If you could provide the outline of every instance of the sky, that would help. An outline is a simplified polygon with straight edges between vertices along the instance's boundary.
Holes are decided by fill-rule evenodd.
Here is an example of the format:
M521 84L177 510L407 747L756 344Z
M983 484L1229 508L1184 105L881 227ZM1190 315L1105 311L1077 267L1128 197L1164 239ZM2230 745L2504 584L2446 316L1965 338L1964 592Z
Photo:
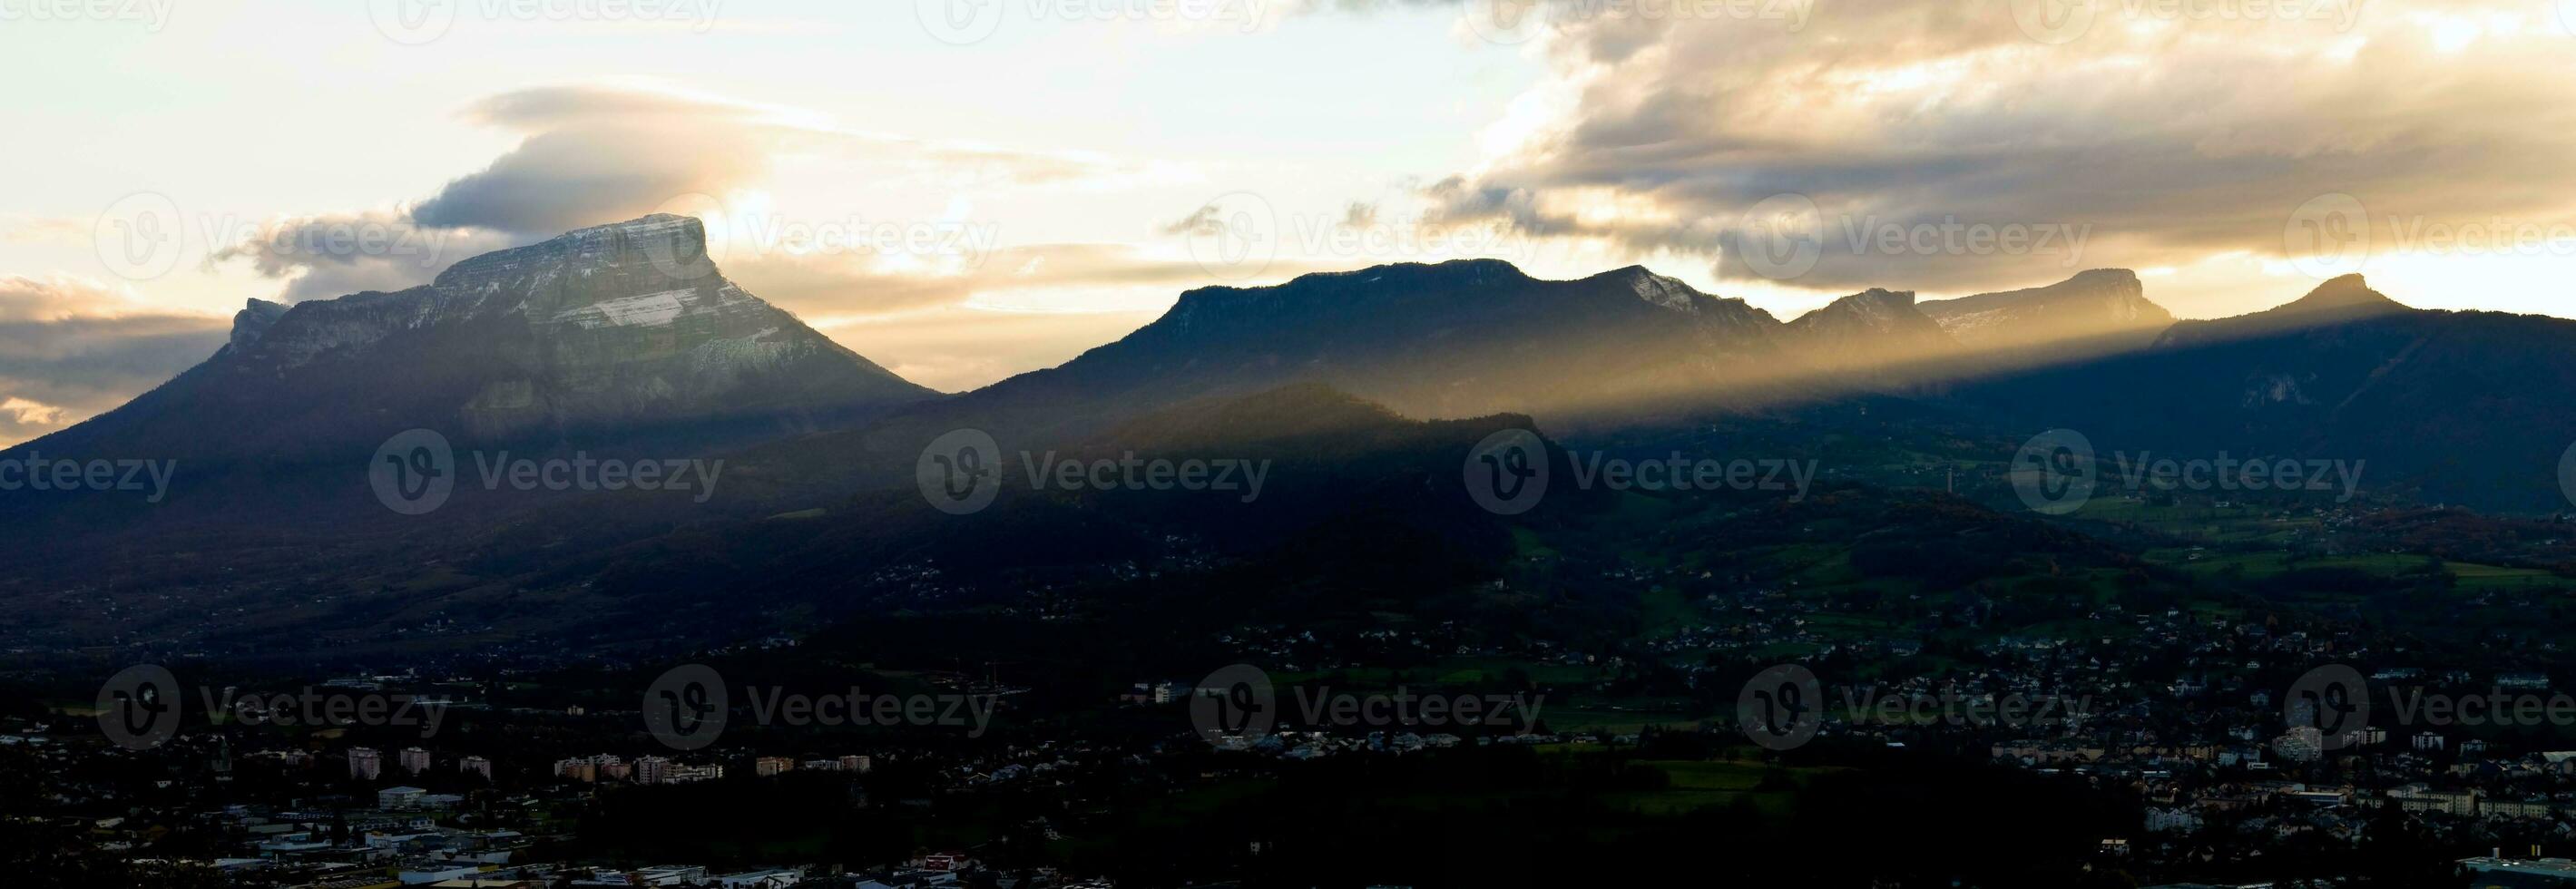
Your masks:
M2323 278L2358 271L2389 296L2419 307L2576 315L2576 0L1112 0L268 0L0 0L0 72L13 84L0 187L0 445L33 438L113 407L213 353L245 299L298 301L413 286L476 253L659 211L701 216L726 276L909 379L954 392L1060 362L1149 321L1185 290L1396 262L1502 257L1542 277L1577 277L1635 263L1790 317L1871 286L1948 297L2048 283L2096 266L2139 269L2153 299L2186 318L2243 314L2294 299Z

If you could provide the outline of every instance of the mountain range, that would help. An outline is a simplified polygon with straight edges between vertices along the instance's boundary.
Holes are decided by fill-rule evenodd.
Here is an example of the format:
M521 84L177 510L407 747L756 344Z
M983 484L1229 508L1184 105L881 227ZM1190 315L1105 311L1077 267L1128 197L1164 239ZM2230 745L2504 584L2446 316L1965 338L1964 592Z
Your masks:
M68 455L177 457L205 466L342 465L405 428L434 428L464 442L549 448L624 446L661 454L737 451L750 497L788 499L905 479L924 442L957 428L985 429L1013 450L1082 446L1137 435L1137 419L1311 383L1416 419L1534 416L1562 434L1887 394L1965 412L1999 433L2069 426L2111 443L2194 453L2303 454L2375 460L2408 489L2502 508L2550 508L2555 493L2531 474L2576 435L2560 406L2576 393L2576 323L2546 318L2411 310L2343 277L2286 306L2236 319L2176 322L2127 270L2091 269L2055 285L1924 303L1905 291L1867 289L1789 321L1635 266L1570 281L1539 280L1495 259L1395 265L1303 276L1276 286L1195 288L1153 323L1059 365L950 397L907 382L744 291L714 268L696 219L652 215L462 261L424 287L284 306L255 300L237 316L231 340L207 361L121 408L20 448Z
M2102 456L2299 457L2364 462L2370 495L2519 511L2562 510L2555 460L2576 436L2576 321L2409 308L2346 276L2274 310L2223 320L2173 321L2125 270L2090 270L2056 285L1942 301L1871 288L1789 321L1634 266L1567 282L1536 279L1496 260L1404 264L1184 293L1161 319L1063 364L950 397L904 381L731 283L707 260L697 221L657 215L466 260L423 287L284 306L253 300L212 358L122 408L7 453L180 459L186 468L165 504L0 491L0 521L46 531L0 542L0 594L67 641L97 639L82 621L104 597L140 627L180 626L213 608L333 629L315 645L358 645L377 629L435 617L515 638L572 633L609 645L880 608L933 608L961 582L1014 609L1027 588L1089 589L1156 564L1233 566L1151 594L1141 608L1209 624L1312 606L1352 615L1414 612L1422 595L1464 596L1424 611L1528 620L1490 578L1520 557L1532 522L1604 559L1652 517L1611 492L1560 486L1541 511L1506 519L1472 504L1459 470L1484 440L1513 430L1541 435L1550 465L1573 478L1573 448L1638 456L1827 457L1817 496L1796 512L1864 533L1890 503L1933 525L2018 541L1993 554L2072 533L1948 492L1940 464L1973 474L2044 429L2082 430ZM713 499L599 491L499 497L458 485L457 503L425 519L385 509L362 470L390 434L436 428L462 446L530 453L616 452L727 461ZM914 481L927 442L962 428L989 432L1005 452L1064 460L1257 459L1270 469L1260 500L1025 485L1014 458L992 508L964 517L932 511ZM1717 496L1688 506L1738 535L1775 533L1779 500ZM1947 552L1957 541L1927 525L1919 553Z

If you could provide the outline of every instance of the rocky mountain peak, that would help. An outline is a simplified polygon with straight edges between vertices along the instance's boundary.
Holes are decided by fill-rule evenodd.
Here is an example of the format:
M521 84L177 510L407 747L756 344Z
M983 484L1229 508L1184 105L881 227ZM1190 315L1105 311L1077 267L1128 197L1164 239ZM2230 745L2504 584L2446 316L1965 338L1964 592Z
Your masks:
M229 342L230 347L237 350L247 348L258 341L281 318L289 311L289 307L283 304L255 298L250 298L244 309L235 314Z
M2356 273L2343 275L2324 282L2299 299L2273 310L2277 312L2300 313L2325 311L2338 312L2388 312L2410 310L2406 306L2369 287L2363 275Z
M1654 273L1641 265L1632 265L1627 267L1600 274L1589 280L1625 287L1640 299L1657 306L1680 311L1696 311L1695 299L1708 296L1676 278Z
M1842 297L1791 322L1792 326L1808 327L1859 325L1882 330L1911 325L1924 317L1915 309L1916 295L1913 291L1893 291L1881 288L1871 289Z
M283 305L251 299L235 317L229 344L205 363L124 408L57 435L131 452L226 456L324 452L376 442L404 427L436 428L457 439L559 440L578 435L608 437L649 430L788 428L934 397L725 280L707 255L703 224L686 217L658 215L570 232L543 242L462 260L426 286ZM245 428L240 416L263 418Z

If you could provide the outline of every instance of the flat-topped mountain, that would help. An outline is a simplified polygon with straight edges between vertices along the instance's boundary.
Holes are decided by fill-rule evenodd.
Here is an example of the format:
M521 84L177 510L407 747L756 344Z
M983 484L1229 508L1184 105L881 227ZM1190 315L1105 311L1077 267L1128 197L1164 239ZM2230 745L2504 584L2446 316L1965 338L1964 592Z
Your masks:
M1918 308L1964 345L1975 348L2025 348L2116 339L2125 345L2142 345L2175 322L2174 315L2145 297L2143 284L2135 273L2126 269L2094 269L2046 286L1918 303Z
M1059 367L1014 377L932 410L1095 427L1116 417L1203 397L1246 394L1296 382L1324 383L1413 417L1442 418L1582 407L1739 385L1762 376L1781 323L1741 300L1714 297L1636 266L1571 281L1536 280L1504 261L1466 260L1429 265L1403 264L1301 277L1270 288L1209 287L1185 292L1164 316L1118 341L1092 350Z
M207 361L116 410L28 445L54 453L276 460L334 457L407 428L432 428L459 440L552 442L627 436L654 429L729 424L748 434L767 435L935 396L836 343L725 279L707 255L703 225L694 218L657 215L568 233L544 242L465 259L424 287L284 305L253 299L237 316L230 341Z

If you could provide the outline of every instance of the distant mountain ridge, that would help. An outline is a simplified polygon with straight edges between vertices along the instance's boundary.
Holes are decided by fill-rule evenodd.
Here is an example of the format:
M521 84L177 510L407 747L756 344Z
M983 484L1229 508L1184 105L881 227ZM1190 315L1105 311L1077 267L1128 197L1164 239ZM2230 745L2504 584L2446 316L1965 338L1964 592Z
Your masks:
M1539 280L1500 260L1465 260L1305 275L1274 286L1193 288L1153 322L1062 364L948 398L904 381L726 281L706 259L703 227L694 219L655 215L464 260L424 287L287 306L253 300L237 316L231 340L210 360L118 410L32 444L57 453L204 457L268 463L341 456L402 429L427 426L470 440L555 442L689 425L732 430L700 442L755 446L742 465L764 467L748 490L793 498L799 490L902 477L927 440L955 429L985 429L1009 448L1074 447L1159 436L1138 418L1226 425L1257 414L1193 410L1266 392L1265 425L1306 413L1357 418L1343 398L1424 420L1527 416L1561 428L1594 428L1890 394L1979 412L2006 428L2080 426L2114 440L2190 450L2341 451L2420 478L2440 467L2429 445L2539 458L2498 442L2532 432L2576 436L2576 423L2555 407L2576 395L2571 322L2408 309L2350 275L2274 310L2226 320L2174 322L2128 270L2092 269L2052 285L1925 302L1906 290L1866 289L1790 321L1634 265L1575 280ZM2508 482L2502 471L2458 492L2479 497Z
M2559 458L2576 440L2576 346L2576 320L2486 312L2451 312L2409 308L2373 290L2356 274L2325 281L2299 300L2262 312L2230 318L2176 322L2146 348L2085 362L2044 367L1959 387L1956 399L2031 429L2071 428L2090 436L2096 448L2214 457L2222 450L2239 457L2280 456L2367 462L2363 491L2411 494L2426 500L2471 503L2487 509L2556 510L2569 506L2555 482Z
M1911 292L1869 289L1787 322L1740 299L1714 296L1636 265L1564 282L1537 279L1499 260L1461 260L1305 275L1272 287L1206 287L1183 293L1167 313L1121 340L1091 350L1061 366L1017 376L914 413L953 421L1079 435L1162 406L1301 383L1322 383L1413 417L1436 418L1515 413L1553 417L1743 407L1831 398L1854 390L1903 391L1973 370L1983 360L1917 304ZM2024 300L2008 293L1983 298L1993 327L2037 325L2024 318L2048 314L2051 336L2130 335L2123 345L2143 348L2153 333L2136 334L2140 318L2171 317L2139 295L2125 311L2073 312L2101 282L2129 274L2094 271Z
M1964 345L1979 348L2047 346L2052 343L2126 334L2133 339L2148 340L2176 322L2174 315L2145 297L2143 284L2134 272L2124 269L2092 269L2051 285L1919 303L1918 308Z
M1200 398L1247 394L1302 381L1329 385L1417 418L1467 417L1542 410L1732 383L1759 375L1781 329L1777 318L1740 300L1714 297L1636 266L1572 281L1538 280L1499 260L1460 260L1431 265L1398 264L1350 272L1311 274L1268 288L1209 287L1184 292L1168 313L1118 341L1093 349L1058 367L1013 377L925 411L1042 428L1097 428L1124 416Z

